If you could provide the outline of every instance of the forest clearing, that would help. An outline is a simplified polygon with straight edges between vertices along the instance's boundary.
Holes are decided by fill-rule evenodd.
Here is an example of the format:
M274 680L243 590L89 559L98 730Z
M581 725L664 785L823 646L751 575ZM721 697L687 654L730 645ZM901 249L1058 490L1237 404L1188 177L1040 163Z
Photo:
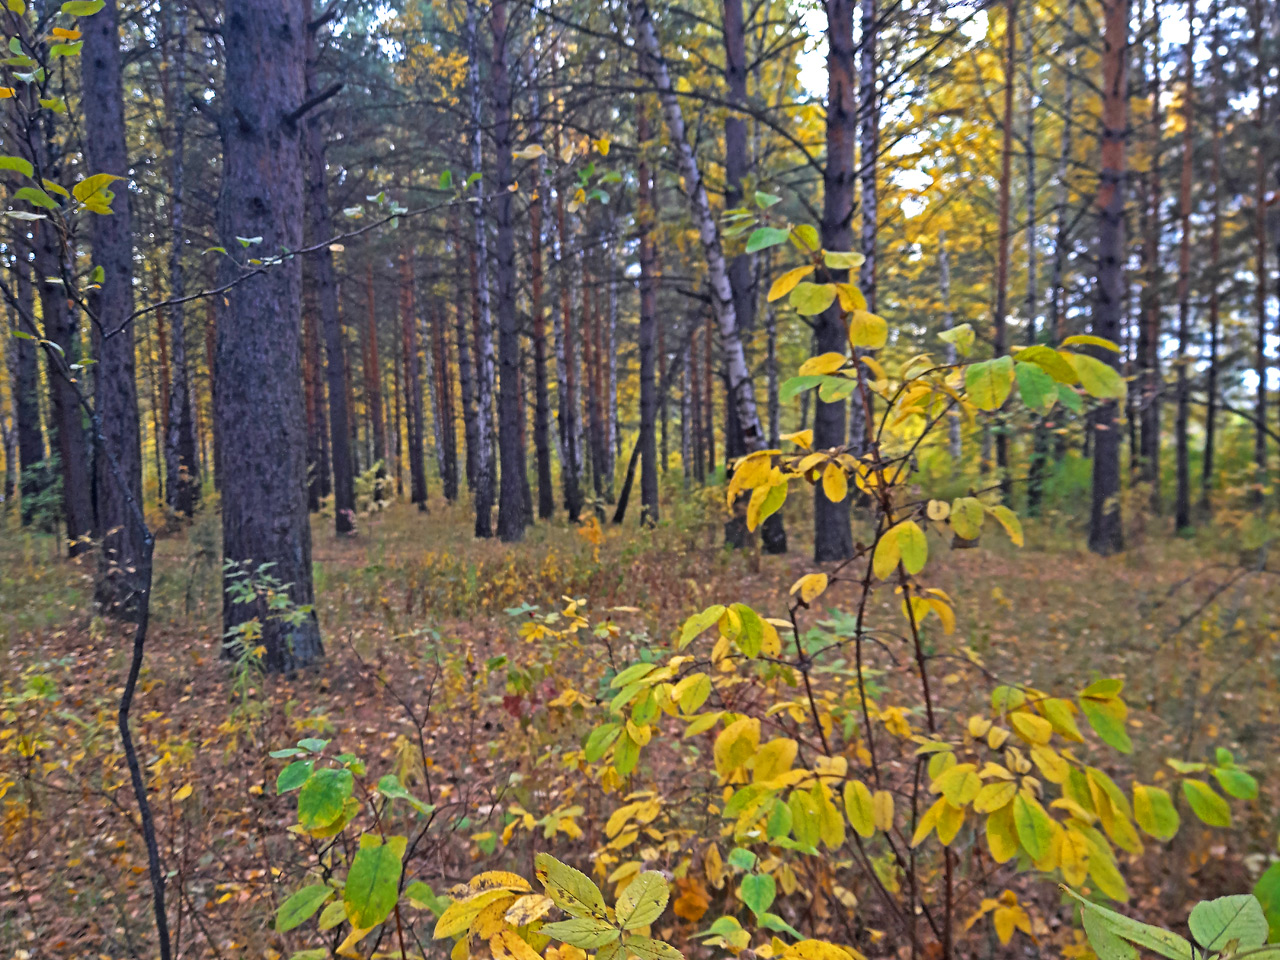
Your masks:
M0 82L0 294L5 314L0 412L0 959L956 960L1051 956L1072 960L1280 960L1280 589L1273 549L1280 527L1280 10L1273 0L822 0L163 0L4 0L5 76Z

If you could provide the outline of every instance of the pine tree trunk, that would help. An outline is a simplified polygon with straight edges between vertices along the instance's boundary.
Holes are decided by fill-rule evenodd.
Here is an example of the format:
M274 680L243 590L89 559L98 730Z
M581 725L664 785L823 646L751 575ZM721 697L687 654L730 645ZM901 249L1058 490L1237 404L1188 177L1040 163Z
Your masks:
M1222 238L1222 165L1223 155L1220 116L1223 100L1223 68L1221 54L1222 41L1220 15L1217 0L1213 1L1210 16L1212 27L1212 49L1210 59L1212 74L1212 101L1210 113L1212 149L1210 179L1212 187L1211 229L1208 280L1210 285L1208 305L1209 353L1206 379L1205 429L1201 479L1200 506L1206 517L1212 512L1212 489L1214 477L1220 337L1221 242Z
M555 325L555 340L557 375L557 413L561 451L561 468L564 503L570 522L578 523L582 510L580 435L576 390L577 370L572 319L572 261L569 248L564 196L562 188L557 190L557 239L555 257L560 288L560 320ZM557 134L555 145L557 154L559 145Z
M1195 33L1194 26L1195 0L1188 0L1188 37L1185 49L1185 85L1183 101L1184 131L1179 197L1180 215L1180 241L1178 291L1179 312L1176 381L1176 474L1175 527L1179 532L1191 526L1191 504L1189 450L1189 384L1188 375L1190 328L1191 221L1195 110L1194 105L1195 67L1194 63Z
M534 366L534 440L538 493L537 515L539 519L550 519L554 512L554 496L550 444L550 402L547 363L546 309L544 303L543 248L544 213L546 198L544 161L540 158L535 161L538 167L538 188L529 200L530 244L530 272L533 358ZM534 51L531 46L528 59L528 73L534 89L531 107L530 139L535 143L541 143L543 132L541 120L541 95L537 88L537 72Z
M641 154L638 170L637 224L639 236L640 294L638 341L639 349L639 406L640 426L636 449L641 460L641 524L655 527L660 517L656 439L657 393L655 378L655 348L657 316L656 246L653 235L656 224L656 210L653 203L653 183L646 151L651 149L647 104L642 100L637 105L637 137ZM629 482L624 485L624 497L631 487ZM628 481L633 471L628 468Z
M348 362L332 252L327 246L307 255L319 313L319 327L324 340L328 405L328 418L335 533L344 536L354 530L355 508L353 451L351 442L353 413L350 401ZM310 244L321 243L334 235L328 196L324 135L319 117L313 115L304 121L304 142L306 169L305 188L305 212ZM306 96L315 96L314 61L314 31L309 31L306 77Z
M405 419L408 467L410 476L410 500L421 512L426 512L428 496L424 452L423 401L414 291L414 278L412 257L409 252L402 252L400 265L401 287L402 352L405 383Z
M1268 367L1266 347L1268 333L1267 244L1267 224L1266 201L1269 158L1265 145L1268 139L1267 124L1267 78L1269 70L1265 49L1264 28L1264 6L1262 0L1254 0L1251 6L1252 36L1255 50L1257 95L1255 160L1256 184L1254 195L1255 261L1256 292L1255 375L1257 382L1257 395L1255 411L1254 453L1256 485L1255 499L1260 502L1269 477L1267 443L1267 379Z
M375 286L372 261L366 267L365 287L367 303L363 366L366 414L371 446L371 458L376 467L375 499L382 500L387 498L384 482L387 476L387 462L388 456L383 405L381 355L378 339Z
M322 463L323 453L323 419L320 411L322 389L320 385L320 355L314 299L311 288L304 280L303 324L303 363L304 395L307 431L308 509L313 514L320 510L322 497L321 488L323 475L327 465Z
M171 238L169 264L171 355L166 431L164 444L167 500L170 510L180 516L191 516L199 499L200 484L189 365L186 353L186 310L182 300L186 294L183 260L185 217L185 192L186 62L187 10L185 0L163 6L166 21L174 9L171 35L176 39L177 48L172 60L171 87L168 106L172 129L169 213Z
M268 671L291 671L315 662L324 654L314 612L305 612L294 622L270 616L263 601L235 603L231 580L271 563L270 574L288 586L289 599L302 608L312 605L311 537L306 505L305 434L300 355L300 261L289 258L231 288L217 331L217 417L224 442L234 443L234 453L223 462L224 630L258 618ZM224 24L226 120L223 125L224 166L218 218L227 257L222 271L228 280L240 274L248 257L272 256L302 247L303 178L300 130L293 114L305 100L302 5L268 0L227 0ZM242 249L237 237L263 237L254 249Z
M1097 206L1099 218L1097 292L1093 326L1093 334L1116 341L1119 337L1124 301L1124 202L1125 160L1128 120L1128 92L1126 76L1126 54L1128 43L1128 0L1104 0L1102 151ZM1089 546L1093 552L1108 555L1123 549L1123 534L1119 501L1120 487L1120 435L1117 418L1118 403L1111 399L1098 406L1093 425L1093 481ZM1110 351L1101 351L1103 361L1115 365L1118 361Z
M1149 82L1150 166L1147 180L1148 204L1144 214L1144 291L1137 349L1141 387L1138 399L1140 426L1139 464L1141 481L1149 485L1151 510L1158 514L1161 509L1160 483L1161 411L1163 400L1163 381L1159 357L1161 338L1161 285L1160 240L1163 226L1162 217L1163 192L1161 175L1163 119L1161 100L1160 14L1159 0L1153 0L1151 72Z
M21 524L26 527L34 522L36 501L44 485L41 465L45 458L46 447L41 424L37 348L34 340L10 336L7 346L17 441ZM31 281L30 246L25 237L25 230L18 230L13 240L16 307L13 329L33 336L37 331L26 328L34 317L34 297Z
M825 0L828 51L827 56L828 89L826 119L826 162L824 170L821 240L825 250L852 251L854 240L852 221L856 200L857 176L853 165L858 129L858 113L853 32L854 0ZM850 517L851 497L832 503L819 483L814 489L814 561L821 562L846 560L853 555L854 545ZM842 401L817 403L814 420L814 450L824 450L843 447L846 441L846 403ZM815 326L816 353L845 352L848 348L843 311L836 302L817 318ZM846 271L836 271L831 278L839 282L847 281Z
M127 618L136 617L142 599L137 592L147 588L140 577L147 533L141 522L142 482L141 444L135 369L133 310L133 241L129 190L116 189L111 214L91 218L93 262L105 270L100 288L91 294L90 308L94 316L99 351L95 367L98 434L95 438L96 518L102 538L94 597L101 611ZM116 0L109 0L96 15L80 20L84 35L82 66L86 159L90 171L128 177L119 31Z

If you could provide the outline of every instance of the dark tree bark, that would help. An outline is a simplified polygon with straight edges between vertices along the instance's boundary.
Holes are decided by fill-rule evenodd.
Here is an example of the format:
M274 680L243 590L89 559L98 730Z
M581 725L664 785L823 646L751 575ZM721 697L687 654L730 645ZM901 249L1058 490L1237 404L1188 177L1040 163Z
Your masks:
M94 264L103 268L103 280L91 298L98 344L95 398L100 435L94 440L109 447L109 454L99 448L96 457L97 520L102 539L94 597L101 611L133 619L137 614L141 582L137 574L146 544L132 513L141 503L141 451L134 355L132 230L116 0L109 0L96 15L80 20L84 36L82 70L87 162L91 172L118 176L111 214L92 217L92 245Z
M1140 390L1138 400L1140 428L1138 465L1140 479L1149 486L1151 509L1157 514L1161 511L1160 481L1161 414L1164 384L1160 367L1161 321L1162 309L1161 294L1162 274L1160 256L1160 241L1163 225L1162 215L1163 191L1161 174L1164 115L1161 103L1161 85L1160 17L1159 0L1153 0L1151 69L1149 82L1149 116L1150 156L1147 180L1147 206L1143 213L1143 263L1144 285L1137 345Z
M20 518L23 526L30 525L35 518L36 500L43 486L40 464L44 461L46 448L41 423L39 395L39 375L36 343L29 338L10 337L7 345L13 401L19 473L18 483L21 500ZM34 297L31 283L30 246L23 230L17 234L13 243L14 259L15 295L18 302L13 327L29 335L33 332L23 328L22 316L34 317Z
M458 497L457 448L456 437L456 417L453 398L452 381L452 361L450 356L445 307L436 300L434 304L432 327L437 387L439 399L439 424L443 455L442 489L446 500L452 504Z
M1256 290L1255 375L1258 382L1254 420L1255 500L1261 501L1268 477L1267 424L1267 378L1268 366L1266 350L1268 332L1267 245L1267 182L1270 160L1266 146L1269 136L1267 130L1267 84L1269 69L1265 48L1265 8L1262 0L1253 0L1250 10L1255 61L1257 94L1255 159L1256 179L1253 202L1254 213L1255 267Z
M1179 197L1180 217L1180 239L1178 289L1178 306L1179 310L1176 385L1177 408L1175 429L1176 443L1176 474L1175 527L1179 532L1191 526L1191 489L1189 455L1189 381L1188 374L1190 327L1191 220L1195 116L1194 99L1195 75L1194 52L1196 43L1194 26L1195 0L1188 0L1188 37L1185 48L1185 86L1183 99L1184 129Z
M534 382L534 442L538 491L537 517L548 520L555 513L550 444L550 403L548 382L546 312L544 300L543 251L545 163L538 157L538 188L529 201L530 247L530 272ZM537 68L534 48L530 46L527 72L533 87L531 110L530 139L539 144L543 134L541 119L541 94L537 86Z
M645 153L650 139L647 105L643 99L638 102L637 133L641 158L638 168L637 222L639 233L640 301L638 340L639 352L640 424L637 448L641 461L641 525L652 526L658 524L660 514L656 438L657 392L655 380L655 341L657 314L656 246L653 235L656 217L650 167ZM625 510L625 497L630 489L630 480L635 459L633 455L619 510Z
M353 461L351 442L351 406L349 402L347 361L332 252L326 247L308 255L325 347L330 453L332 466L335 533L345 536L354 530L355 507ZM334 235L328 196L324 135L319 118L313 115L305 120L306 184L305 208L310 243L319 243ZM307 97L316 96L314 52L315 30L308 30L306 90ZM309 20L312 0L306 0L305 9Z
M468 487L474 494L477 470L478 424L475 401L470 339L467 331L468 297L465 286L460 282L456 285L457 295L455 301L455 334L458 344L458 369L464 426L465 458L465 475ZM459 280L471 272L460 229L451 211L450 218L450 230L455 253L455 267Z
M1128 94L1126 72L1129 9L1127 0L1104 0L1102 152L1097 204L1099 218L1097 288L1093 327L1093 334L1113 340L1119 339L1124 300L1124 206L1125 158L1128 121ZM1120 508L1120 434L1117 421L1118 402L1109 399L1098 408L1093 423L1093 481L1089 549L1106 556L1124 548ZM1114 354L1105 350L1104 362L1119 363Z
M387 476L387 448L383 404L381 358L378 340L376 300L373 267L371 261L366 268L366 288L367 310L365 340L364 377L366 412L372 445L372 460L378 464L375 475L377 479L375 497L381 501L386 496L383 481Z
M186 294L183 254L185 221L185 157L187 101L186 78L186 57L187 9L184 1L164 5L166 21L173 10L172 31L165 29L176 43L167 102L172 128L170 183L170 222L169 293L173 302L169 312L171 340L170 376L164 444L167 504L179 516L192 516L199 498L200 485L195 426L192 409L189 366L186 353L185 305L180 301Z
M499 343L499 431L500 481L497 534L505 542L515 542L523 538L525 522L523 497L525 474L521 424L523 407L520 391L520 340L516 312L516 278L513 198L508 188L512 181L511 159L512 135L512 93L508 67L509 22L506 0L493 0L490 11L490 22L493 39L492 62L492 82L494 106L495 178L494 216L496 229L495 240L496 307Z
M495 463L492 446L493 434L494 351L490 305L488 242L486 226L487 208L483 178L478 176L474 183L475 201L472 205L474 239L472 253L476 264L475 283L475 360L476 428L477 450L473 491L476 516L475 535L483 539L492 536L492 510L495 498ZM470 93L470 162L473 174L481 175L483 168L481 100L479 68L478 0L468 0L465 26L468 57L468 85Z
M313 288L307 286L304 296L303 313L303 347L304 391L307 429L308 503L309 512L319 512L323 495L322 489L328 465L325 461L324 440L325 431L321 407L323 400L323 389L321 385L321 371L320 348Z
M424 456L423 397L416 325L412 256L406 253L401 256L401 294L402 352L405 386L405 417L408 467L410 476L410 500L424 513L427 509L427 488Z
M224 442L231 445L223 465L224 631L256 618L260 621L266 668L273 672L291 671L318 661L324 654L313 604L310 529L306 506L305 433L300 356L301 261L292 256L251 277L243 275L247 257L274 257L302 246L303 188L301 130L295 113L305 101L305 35L301 4L272 0L227 0L223 30L226 54L223 122L224 171L217 218L225 247L224 279L241 279L227 294L228 305L218 325L216 416ZM265 563L273 564L268 572L287 586L291 601L305 610L296 623L270 616L263 602L236 603L229 588L235 575L253 574ZM235 238L263 237L258 247L246 251Z
M853 0L825 0L828 50L827 60L828 84L826 119L826 156L821 237L824 248L839 251L852 250L854 240L852 222L856 184L854 161L857 121L853 28ZM820 483L814 488L814 560L820 562L844 560L852 556L854 547L850 517L851 496L839 502L829 501ZM817 403L814 420L814 450L843 447L846 439L845 403L841 401ZM834 303L818 318L815 326L816 352L844 352L847 348L845 324L839 303Z
M574 331L572 320L572 266L565 209L564 191L561 187L557 192L557 243L555 251L560 287L560 320L557 331L556 342L558 420L561 451L561 474L565 509L572 524L579 521L582 507L580 435L577 396L577 368ZM557 135L555 146L557 153L559 144Z
M1223 154L1220 115L1223 95L1222 37L1218 2L1214 0L1210 15L1212 43L1210 58L1212 77L1212 101L1210 111L1210 125L1212 146L1210 179L1212 188L1211 226L1208 274L1209 292L1208 305L1209 351L1206 383L1205 430L1201 477L1200 504L1202 512L1208 517L1212 509L1212 491L1215 463L1219 350L1220 346L1220 308L1222 217L1222 166Z

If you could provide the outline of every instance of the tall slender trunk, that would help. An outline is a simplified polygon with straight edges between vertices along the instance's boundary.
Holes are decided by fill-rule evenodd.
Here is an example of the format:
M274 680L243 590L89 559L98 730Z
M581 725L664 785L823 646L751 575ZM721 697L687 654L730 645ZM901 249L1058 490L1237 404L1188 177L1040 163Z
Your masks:
M1210 115L1212 149L1210 179L1212 186L1211 226L1208 280L1210 286L1208 303L1209 353L1206 377L1205 429L1201 479L1200 504L1203 512L1207 517L1212 509L1212 491L1215 461L1220 323L1221 251L1222 229L1222 164L1223 156L1220 114L1223 104L1223 65L1220 51L1222 44L1220 15L1217 0L1213 0L1210 14L1212 45L1210 60L1212 75L1212 87Z
M852 250L854 239L852 223L857 182L854 166L855 143L858 133L858 108L855 81L855 50L853 36L853 0L825 0L827 23L827 59L826 162L824 171L821 237L823 248L838 251ZM814 487L814 560L820 562L845 560L853 555L854 545L850 517L851 497L835 502L828 499L821 483ZM846 441L846 403L841 400L834 402L818 402L814 419L814 450L842 447ZM833 303L818 319L814 329L817 353L844 352L847 348L844 314L838 303ZM833 271L833 280L847 281L847 271Z
M684 361L682 365L682 379L680 405L680 444L683 488L687 491L690 487L692 478L697 469L694 450L696 393L693 382L694 354L691 336L684 346Z
M91 221L93 260L104 269L103 281L91 297L99 348L96 367L96 414L99 426L95 437L96 515L102 538L94 597L101 610L128 618L136 617L142 599L137 592L146 588L139 575L146 546L147 530L135 520L142 503L142 464L135 367L133 311L133 245L130 195L127 187L115 191L111 215L94 216ZM86 156L89 170L128 178L128 170L119 29L116 0L109 0L96 15L80 20L84 35L82 69Z
M1163 399L1163 381L1159 357L1162 315L1160 245L1163 223L1162 213L1163 195L1161 172L1163 132L1163 111L1161 105L1160 0L1153 0L1152 21L1153 38L1149 81L1150 165L1148 176L1148 205L1144 213L1144 292L1137 348L1141 388L1138 404L1141 429L1139 455L1141 481L1150 485L1151 509L1158 514L1161 509L1160 484L1161 410Z
M1251 5L1252 37L1255 53L1257 95L1255 160L1256 186L1254 194L1255 264L1256 289L1255 374L1257 381L1257 397L1255 411L1254 455L1256 478L1255 498L1260 501L1268 481L1267 444L1267 381L1268 365L1266 353L1267 327L1267 236L1266 187L1269 170L1267 119L1267 82L1269 67L1265 52L1265 8L1262 0L1254 0Z
M400 337L393 336L391 342L392 400L391 412L387 419L389 459L394 471L396 499L402 499L404 494L403 467L405 460L401 426L402 408L408 405L405 394L406 386L402 377L404 360L401 342L402 332Z
M453 367L446 324L446 307L438 301L433 301L434 305L432 324L437 387L439 396L439 423L441 443L443 450L442 488L446 500L451 503L457 500L459 483L457 464L456 413L454 402L452 375Z
M560 316L554 328L557 372L557 413L561 451L561 469L564 503L569 520L575 524L579 521L583 502L580 477L581 467L579 422L576 389L577 372L572 319L572 259L570 254L563 188L557 188L557 240L554 251L560 288ZM559 143L557 133L555 144L557 154Z
M324 340L328 405L329 442L332 477L335 534L344 535L354 531L355 508L353 454L351 440L352 412L344 331L332 253L327 246L307 255L319 313L319 325ZM313 115L304 121L304 142L306 169L305 188L305 215L310 244L319 244L334 234L328 197L324 134L319 117ZM315 96L315 31L312 27L307 34L306 92L308 97ZM307 0L307 11L311 9L311 0Z
M665 112L670 139L677 152L685 190L706 261L712 304L730 387L730 400L736 406L743 448L748 452L763 449L764 436L758 414L731 286L718 230L692 144L687 140L682 108L676 94L660 47L646 0L628 0L630 18L642 72L656 89Z
M34 340L10 336L7 346L17 441L21 524L27 526L35 520L36 501L44 485L40 465L45 458L45 442L41 424L37 349ZM16 230L12 244L17 306L13 321L15 329L31 335L34 331L26 330L22 317L34 318L34 298L31 280L30 245L23 230Z
M1051 274L1047 339L1050 344L1057 345L1062 337L1062 320L1065 314L1066 280L1067 261L1070 251L1070 164L1073 145L1074 85L1077 61L1077 47L1072 44L1064 72L1064 86L1062 104L1062 128L1059 153L1056 169L1057 193L1055 207L1054 245ZM1065 32L1067 36L1073 35L1077 0L1067 0L1065 15ZM1053 446L1055 458L1061 460L1067 450L1063 434L1060 430Z
M307 431L308 509L313 513L320 511L322 495L322 484L327 465L323 461L323 436L325 432L321 410L323 389L320 383L320 351L314 294L311 287L304 284L303 315L303 369L304 391ZM308 272L304 263L304 275Z
M1027 90L1027 104L1025 117L1024 150L1026 165L1026 236L1027 270L1025 342L1029 345L1035 344L1040 336L1038 270L1038 190L1035 116L1040 105L1036 75L1034 37L1036 0L1026 0L1023 25L1024 37L1025 82ZM1032 461L1029 473L1027 505L1029 515L1039 514L1043 490L1043 476L1046 466L1049 440L1044 416L1037 415L1034 429ZM953 421L958 435L958 422Z
M1124 305L1124 193L1128 112L1128 94L1126 74L1129 11L1128 0L1104 0L1104 11L1101 160L1097 205L1099 219L1097 287L1093 334L1114 340L1118 339ZM1089 548L1099 554L1112 554L1124 548L1120 508L1120 437L1117 420L1118 402L1109 399L1097 408L1093 426L1093 480ZM1117 364L1115 356L1106 350L1103 362Z
M405 416L407 456L410 478L410 499L423 513L427 510L427 483L424 456L423 401L414 291L415 286L412 254L402 251L400 264L401 288L402 351L405 385Z
M1011 165L1012 158L1013 110L1018 22L1017 17L1017 0L1006 0L1005 23L1004 102L1002 120L1001 170L999 185L998 212L998 238L995 315L993 337L993 353L998 357L1008 352L1007 338L1008 296L1010 261ZM1003 499L1007 501L1011 490L1009 471L1009 440L1002 414L998 414L994 437L997 469Z
M1195 110L1194 103L1195 70L1194 55L1196 41L1194 28L1195 0L1187 0L1187 20L1188 38L1185 46L1184 131L1179 196L1180 218L1180 244L1178 286L1178 306L1179 312L1176 381L1176 473L1175 528L1181 531L1191 526L1191 491L1188 430L1189 422L1189 378L1188 374L1190 327L1191 224Z
M464 430L465 454L465 477L468 489L474 492L477 472L478 425L476 408L472 360L472 351L467 322L469 297L464 286L459 283L456 287L455 304L455 336L458 348L458 371ZM449 217L449 227L455 255L455 269L459 278L469 273L469 256L455 215L451 211Z
M950 252L947 243L947 231L940 231L938 241L939 292L942 303L942 325L944 330L950 330L954 325L954 312L952 302ZM960 412L953 409L948 415L948 451L954 464L959 465L962 457L962 446ZM945 355L947 364L954 365L958 359L956 347L952 344L948 344Z
M482 113L479 66L478 0L467 0L465 25L468 61L468 83L470 102L470 164L475 177L473 194L476 199L472 206L474 239L473 251L476 261L476 353L475 360L476 446L475 475L473 490L475 510L475 536L485 538L492 536L492 510L495 498L495 465L492 444L493 434L492 411L495 370L495 362L490 301L488 243L486 223L487 207L484 195L482 135Z
M704 331L703 372L704 401L702 408L702 417L705 429L707 474L708 478L714 474L716 467L716 448L714 402L713 347L713 316L707 315ZM726 403L731 398L726 397Z
M383 403L381 357L378 338L375 285L372 261L367 264L365 281L367 309L365 339L364 380L368 426L370 433L373 463L377 464L376 475L375 497L379 500L387 499L384 481L387 476L387 459L388 455Z
M189 366L186 353L185 305L181 302L186 293L183 259L185 220L185 156L187 103L186 99L187 9L185 0L178 0L162 8L167 22L172 14L172 31L166 23L166 34L176 41L167 107L171 120L170 209L169 291L172 302L169 317L172 347L164 448L168 506L176 515L189 516L193 513L200 494L195 425L193 416Z
M494 110L493 131L495 150L495 197L493 204L496 230L494 247L499 372L498 423L501 466L497 534L502 541L513 542L522 539L525 525L524 495L525 473L521 425L523 414L520 381L520 342L516 311L516 279L513 200L509 187L512 183L511 160L512 135L511 130L512 93L508 69L509 22L506 0L493 0L490 9L490 21L493 43L491 62Z
M224 442L235 444L223 464L224 631L234 631L245 622L257 620L268 671L289 672L318 660L323 653L313 602L310 524L306 505L305 434L300 354L301 263L288 257L268 270L244 278L228 292L228 307L219 319L217 334L217 417ZM249 256L275 255L302 247L303 177L301 136L296 112L305 101L305 31L301 4L264 0L226 0L224 24L225 60L223 143L224 169L217 221L228 254L223 261L223 279L242 276ZM240 603L232 587L238 579L256 574L266 562L298 608L297 618L270 616L263 600ZM244 250L235 237L262 237L256 249Z
M605 395L606 453L606 474L611 497L616 461L620 455L621 443L618 419L618 356L617 343L619 307L616 225L610 213L608 240L606 252L607 284L607 312L604 332L606 361Z
M545 165L543 158L537 158L537 188L529 200L530 244L530 272L533 358L534 366L534 440L538 493L537 517L548 520L555 513L550 444L550 402L547 363L547 343L546 310L544 302L543 247L544 212L547 195ZM530 136L533 143L540 143L543 135L541 94L537 84L537 69L535 51L532 45L529 50L527 72L532 88Z
M651 149L647 104L642 98L637 104L637 134L641 159L638 168L637 224L639 235L640 296L638 341L639 349L639 413L640 421L637 447L641 461L641 524L655 526L659 520L659 496L655 422L657 413L657 393L655 381L655 349L657 314L656 246L653 235L656 224L656 212L653 201L653 183L646 151Z
M221 492L221 477L222 457L220 429L217 418L216 335L218 310L216 298L211 297L206 302L206 314L204 334L206 364L208 383L210 426L213 468L213 484L216 491Z

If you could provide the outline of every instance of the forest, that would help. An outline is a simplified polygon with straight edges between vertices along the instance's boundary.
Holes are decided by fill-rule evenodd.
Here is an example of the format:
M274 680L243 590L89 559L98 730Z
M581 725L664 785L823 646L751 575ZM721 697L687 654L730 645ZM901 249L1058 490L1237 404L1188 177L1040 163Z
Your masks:
M1262 0L0 0L8 51L0 84L0 465L0 959L531 960L1280 960L1280 570L1270 552L1280 534L1280 3Z

